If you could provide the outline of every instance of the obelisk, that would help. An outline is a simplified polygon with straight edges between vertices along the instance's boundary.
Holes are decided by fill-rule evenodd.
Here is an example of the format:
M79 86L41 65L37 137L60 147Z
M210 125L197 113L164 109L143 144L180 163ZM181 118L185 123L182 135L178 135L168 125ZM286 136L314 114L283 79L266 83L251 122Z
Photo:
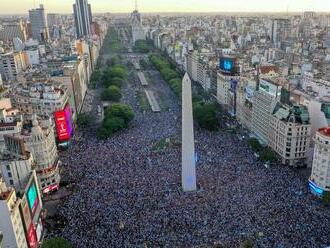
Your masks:
M189 75L186 73L183 78L182 83L182 183L183 191L187 192L190 191L195 191L197 187L196 184L196 177L195 154L194 136L193 121L192 96L191 81Z

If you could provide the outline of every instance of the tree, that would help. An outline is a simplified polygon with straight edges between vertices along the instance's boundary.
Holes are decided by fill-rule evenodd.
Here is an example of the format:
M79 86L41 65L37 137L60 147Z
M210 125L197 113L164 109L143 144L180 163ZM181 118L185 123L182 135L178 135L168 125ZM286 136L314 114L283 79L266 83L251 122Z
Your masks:
M97 136L98 138L103 140L108 138L110 135L110 133L106 128L102 127L98 129L97 132Z
M252 240L248 239L246 241L245 239L242 243L241 241L240 248L253 248L254 246Z
M176 71L173 70L169 68L162 68L160 72L161 74L167 82L171 80L172 79L177 78L178 76L176 72Z
M89 126L92 122L92 117L86 113L82 113L78 115L77 119L77 123L78 127L84 128Z
M193 104L193 111L195 120L196 120L201 128L204 128L211 131L215 131L218 130L219 123L216 115L217 111L216 105L214 103L210 103L198 102Z
M103 73L102 78L103 82L105 82L114 78L118 78L125 79L127 76L127 71L124 66L119 65L117 65L108 69Z
M101 74L100 70L97 69L92 73L90 81L93 82L100 81L101 79Z
M125 128L125 123L123 119L118 117L111 117L106 119L103 125L107 130L110 135L121 130Z
M141 60L139 62L142 69L146 69L148 67L148 63L143 59L139 59Z
M114 104L107 108L105 112L106 119L107 118L118 117L123 119L126 126L128 126L129 122L133 120L134 118L134 113L131 107L127 105L118 103L119 104Z
M116 66L112 68L109 71L109 76L112 78L118 77L119 78L125 79L127 77L127 73L126 69L121 66Z
M322 201L325 206L329 206L330 204L330 191L325 191L322 197Z
M150 51L148 42L145 40L137 40L135 43L134 50L135 52L144 53L148 53Z
M122 96L120 90L121 89L116 86L112 85L103 91L101 95L102 100L107 101L111 101L116 102L120 101L120 100Z
M121 88L124 82L125 81L121 78L116 77L114 78L110 78L103 82L104 86L107 87L111 86L113 85L118 87Z
M276 161L277 157L276 153L275 152L268 148L263 148L265 149L261 150L259 156L260 154L260 159L264 162L272 162Z
M123 104L114 104L112 105L106 109L105 114L105 119L104 119L102 127L98 130L97 135L100 139L105 139L109 137L113 134L119 131L128 127L130 121L132 121L134 117L134 113L131 107L127 105Z
M260 152L263 148L259 141L257 140L259 139L253 138L252 138L248 140L248 142L254 152Z
M57 237L56 238L52 238L44 241L42 244L41 248L72 248L72 246L70 242L63 238Z

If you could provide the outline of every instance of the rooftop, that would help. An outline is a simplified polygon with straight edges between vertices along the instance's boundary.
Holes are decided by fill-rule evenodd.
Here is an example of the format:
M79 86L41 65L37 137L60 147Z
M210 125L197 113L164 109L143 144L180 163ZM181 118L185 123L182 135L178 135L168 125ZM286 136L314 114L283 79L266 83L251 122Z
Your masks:
M1 192L0 195L0 200L8 200L11 195L14 191L9 189L5 192Z

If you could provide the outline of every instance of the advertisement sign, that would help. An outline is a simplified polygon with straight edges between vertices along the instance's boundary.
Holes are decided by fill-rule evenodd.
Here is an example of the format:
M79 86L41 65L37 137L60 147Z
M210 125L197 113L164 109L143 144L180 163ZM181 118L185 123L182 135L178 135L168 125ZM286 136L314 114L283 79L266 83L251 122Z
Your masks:
M28 204L32 213L33 214L34 214L39 202L37 191L35 183L33 182L30 186L27 192L27 196Z
M44 195L45 194L51 192L55 190L58 190L59 186L58 188L58 185L51 185L49 186L43 190Z
M24 197L22 197L21 207L22 209L22 214L26 229L27 230L29 226L30 226L32 222L31 218L30 211L26 196L24 194Z
M40 219L39 222L38 222L36 230L37 240L40 241L42 236L43 229L43 225Z
M279 96L281 92L278 86L272 83L262 79L260 81L260 90L264 91L272 95L273 96Z
M319 197L322 197L324 193L324 190L323 189L319 187L314 183L310 180L309 181L309 185L311 192L315 195Z
M73 126L72 122L73 124L72 118L71 109L69 104L67 104L64 110L67 123L68 130L68 134L69 132L71 138L73 130Z
M29 228L28 231L27 237L28 243L30 248L37 248L38 246L38 242L36 233L35 228L33 224L34 223L32 223Z
M220 70L221 70L226 73L231 74L234 72L235 63L235 59L233 58L225 57L221 57L220 59L219 66Z
M71 109L69 105L68 105L61 111L56 111L54 114L56 128L58 140L62 142L62 141L66 141L70 140L72 133L72 124Z

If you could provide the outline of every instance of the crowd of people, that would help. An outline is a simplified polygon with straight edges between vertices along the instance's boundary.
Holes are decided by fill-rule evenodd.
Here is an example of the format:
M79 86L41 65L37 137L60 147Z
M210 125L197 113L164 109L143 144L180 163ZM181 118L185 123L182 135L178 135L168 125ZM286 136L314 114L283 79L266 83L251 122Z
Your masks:
M181 147L176 145L166 147L157 151L153 148L160 140L172 137L180 139L181 131L181 108L165 82L155 82L162 95L163 103L168 109L159 113L146 112L140 111L135 93L138 83L125 88L123 100L133 106L135 113L135 119L129 129L117 134L106 141L98 141L90 130L86 130L80 139L75 141L68 151L61 154L66 180L76 183L72 193L60 204L58 212L66 221L66 225L58 234L71 241L74 247L192 247L224 245L228 247L235 247L243 240L250 239L259 247L324 247L330 244L329 228L330 224L330 210L326 209L308 192L306 179L287 167L278 165L267 169L257 160L245 141L239 140L235 134L220 131L216 133L196 129L195 134L197 158L197 176L198 188L197 192L183 193L181 186Z

